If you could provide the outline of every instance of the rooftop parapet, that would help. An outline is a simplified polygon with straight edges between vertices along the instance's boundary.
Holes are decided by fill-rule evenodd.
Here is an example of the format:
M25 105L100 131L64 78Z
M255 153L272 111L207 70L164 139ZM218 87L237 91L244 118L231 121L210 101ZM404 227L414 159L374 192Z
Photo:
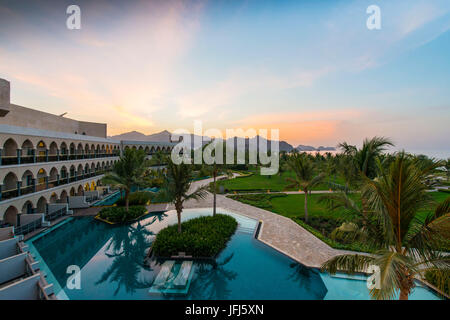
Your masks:
M0 78L0 117L4 117L9 112L10 108L9 109L10 101L10 83L6 80Z

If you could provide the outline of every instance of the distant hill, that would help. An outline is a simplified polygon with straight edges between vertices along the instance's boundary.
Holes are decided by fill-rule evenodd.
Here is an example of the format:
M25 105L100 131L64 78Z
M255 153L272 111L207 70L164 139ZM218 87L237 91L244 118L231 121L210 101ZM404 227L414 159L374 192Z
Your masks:
M141 141L167 142L170 142L170 138L171 134L169 131L165 130L158 133L156 133L148 135L135 131L133 131L117 135L111 136L108 138L119 140Z
M110 138L118 140L143 141L170 142L171 133L166 130L160 132L152 134L146 135L137 131L133 131L117 135L110 136ZM333 151L337 150L333 147L328 147L320 146L316 148L312 146L304 145L300 145L295 148L299 151ZM279 147L280 151L291 152L294 148L292 145L285 141L279 141ZM245 145L248 150L249 141L254 141L256 138L258 147L263 138L259 136L257 136L251 139L247 138L245 140ZM207 143L210 139L207 137L202 137L203 144ZM270 149L270 140L267 140L267 143L268 149ZM235 137L235 148L238 139L244 139ZM193 144L194 139L194 135L191 135L191 140Z
M328 147L320 146L317 148L316 148L312 146L304 145L300 145L295 148L299 151L335 151L337 150L333 147Z
M109 138L117 140L123 140L142 141L146 141L146 137L148 137L144 134L136 131L133 131L113 136L109 136Z

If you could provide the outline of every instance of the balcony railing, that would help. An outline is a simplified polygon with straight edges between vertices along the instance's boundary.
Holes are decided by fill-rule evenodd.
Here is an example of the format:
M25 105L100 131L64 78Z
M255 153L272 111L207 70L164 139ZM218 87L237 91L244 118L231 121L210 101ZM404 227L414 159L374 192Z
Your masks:
M40 218L37 219L27 224L15 227L14 229L14 233L17 235L24 235L33 231L41 227L42 225L42 219Z
M1 195L0 200L1 201L32 193L45 190L59 186L64 185L75 182L81 180L86 179L104 174L112 169L100 169L92 172L70 176L61 177L59 180L51 180L47 182L39 183L34 185L30 185L14 189L6 190L1 191Z
M63 216L63 215L67 214L67 207L63 207L51 213L48 213L45 217L47 221L52 221L59 217Z
M65 154L33 155L11 156L0 156L0 166L38 163L51 162L88 159L103 158L116 157L120 155L117 151L116 153L112 153L78 154Z

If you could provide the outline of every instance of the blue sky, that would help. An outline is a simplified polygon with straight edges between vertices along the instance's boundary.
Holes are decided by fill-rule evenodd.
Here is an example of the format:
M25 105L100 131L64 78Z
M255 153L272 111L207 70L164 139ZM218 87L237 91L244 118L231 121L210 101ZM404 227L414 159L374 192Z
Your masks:
M335 145L339 142L361 143L364 137L379 135L391 137L399 148L444 156L450 156L449 130L450 108L450 5L449 1L202 1L76 1L82 12L82 30L67 30L65 8L74 1L0 1L0 76L11 81L13 103L59 114L66 112L73 118L108 123L110 135L132 130L149 133L180 128L192 129L193 120L202 120L204 128L280 128L280 138L294 144ZM373 3L381 8L381 30L367 30L366 25L366 8Z

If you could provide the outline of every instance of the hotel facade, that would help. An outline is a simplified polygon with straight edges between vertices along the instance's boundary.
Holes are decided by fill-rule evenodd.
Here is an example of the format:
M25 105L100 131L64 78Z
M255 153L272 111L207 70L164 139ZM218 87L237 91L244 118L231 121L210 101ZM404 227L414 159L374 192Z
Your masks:
M95 200L102 197L107 187L101 185L101 180L105 173L110 171L126 148L144 149L149 158L155 151L170 152L176 143L170 142L124 141L107 138L107 124L79 121L12 104L10 100L10 82L0 78L0 226L15 226L15 234L24 234L36 227L36 224L44 225L63 215L72 213L72 209L87 207Z

